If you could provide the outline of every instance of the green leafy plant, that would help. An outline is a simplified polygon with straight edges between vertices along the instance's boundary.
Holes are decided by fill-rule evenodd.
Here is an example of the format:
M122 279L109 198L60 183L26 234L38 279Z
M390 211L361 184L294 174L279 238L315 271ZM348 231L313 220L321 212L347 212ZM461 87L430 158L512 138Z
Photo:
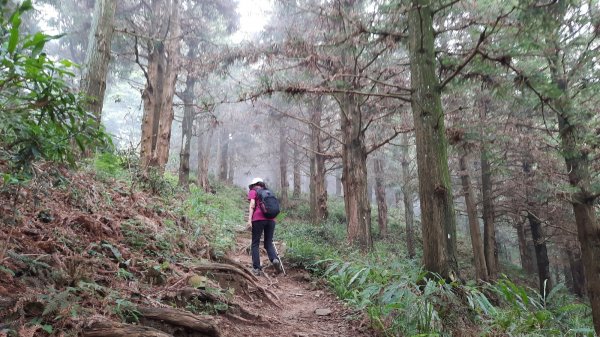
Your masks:
M76 153L95 146L106 147L111 145L109 138L92 114L85 110L83 106L84 98L71 89L69 79L74 77L74 64L67 60L52 60L43 51L46 43L61 36L51 36L41 33L23 35L20 30L22 13L32 9L32 2L28 0L21 4L8 20L0 16L0 112L0 158L10 163L10 174L20 180L24 177L16 173L36 171L31 163L40 159L75 164Z

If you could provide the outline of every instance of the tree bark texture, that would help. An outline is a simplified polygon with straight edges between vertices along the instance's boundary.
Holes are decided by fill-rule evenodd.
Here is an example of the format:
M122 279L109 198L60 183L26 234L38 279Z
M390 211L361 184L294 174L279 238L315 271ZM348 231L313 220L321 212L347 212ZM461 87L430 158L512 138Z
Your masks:
M81 86L81 92L85 93L88 97L87 107L94 115L97 121L101 121L102 110L106 88L106 81L110 59L111 47L114 30L114 18L117 4L117 0L97 0L95 6L85 63L82 75Z
M481 187L482 197L482 212L484 227L484 246L485 258L489 279L493 280L497 279L498 271L498 249L496 240L494 211L492 193L493 188L492 183L491 168L488 157L490 153L485 140L482 139L480 160L481 164L481 179L482 183ZM489 103L487 98L482 97L480 101L480 114L481 120L486 120L488 108Z
M124 324L108 321L104 321L102 322L96 322L82 332L82 336L87 337L104 337L108 336L115 337L172 337L172 335L156 329L149 327L128 324Z
M219 163L220 161L219 170L219 180L223 182L227 181L229 157L229 132L227 128L223 126L220 131L220 152L219 159L220 157Z
M158 166L161 172L164 171L169 158L172 124L174 117L173 99L175 94L175 87L180 66L180 37L181 33L180 22L180 0L171 0L170 17L170 26L169 37L165 43L167 58L162 97L161 98L160 115L157 140L156 155L158 162Z
M314 110L311 119L310 127L311 135L310 172L311 170L310 187L311 209L311 219L314 224L318 224L327 219L328 215L327 203L326 176L325 158L322 152L321 135L322 103L318 99L314 106Z
M425 269L451 280L460 278L456 256L456 224L451 183L448 164L447 147L439 81L435 72L434 36L432 5L431 0L413 0L411 9L408 14L409 28L409 42L411 78L411 103L416 137L420 203L422 216L421 218L424 247L423 257Z
M522 268L529 274L534 274L536 271L534 264L534 259L529 248L527 238L526 227L525 222L519 219L515 226L517 233L519 248L521 264Z
M551 277L549 260L547 250L546 239L543 233L542 223L538 216L532 210L528 210L527 216L531 229L532 239L534 243L537 265L539 280L539 288L540 294L548 294L551 290L553 285Z
M341 172L337 170L336 169L335 180L336 197L342 197L342 189Z
M197 173L198 185L206 192L210 192L210 185L208 177L209 175L209 165L211 153L212 146L211 145L211 139L213 138L214 130L215 126L209 123L207 130L204 132L199 133L198 140L198 175Z
M282 207L285 209L289 205L288 196L289 185L288 178L288 150L286 125L281 121L279 132L279 145L280 159L279 163L280 169L280 199Z
M382 158L375 158L373 161L375 178L376 198L378 210L378 223L380 235L383 239L387 236L388 216L387 212L388 210L386 199L386 194L384 176L384 163Z
M342 178L347 225L347 231L349 243L358 245L362 251L370 251L373 246L371 230L371 210L367 188L367 152L365 142L365 137L362 123L361 112L357 97L352 94L344 94L338 98L342 112L340 116L340 125L342 133L342 159L343 173Z
M293 198L297 199L300 198L301 192L301 181L300 158L300 151L298 147L299 146L294 146L293 149L293 164L294 162L293 171Z
M230 141L229 150L228 170L227 177L227 181L229 184L233 184L234 180L236 164L236 150L235 143Z
M406 240L408 257L412 259L415 257L414 232L414 220L413 197L413 189L411 183L409 156L409 143L408 134L404 133L402 136L401 157L400 161L402 170L402 194L403 198L406 230Z
M182 99L184 104L184 114L182 124L182 145L180 155L179 177L178 184L186 190L190 189L189 188L190 160L191 140L193 133L193 127L195 116L194 105L194 91L196 82L196 78L189 73L186 82L186 87L182 95Z
M474 261L476 272L477 280L488 281L488 272L485 258L483 242L481 236L474 194L471 184L469 170L467 160L468 155L464 152L459 158L460 175L468 218Z
M568 80L567 75L562 73L563 67L560 55L556 54L548 58L553 82L560 94L555 103L558 120L562 152L564 158L570 186L577 192L572 193L570 200L574 211L578 237L581 249L581 259L583 263L588 296L592 307L592 313L595 331L600 335L600 262L600 224L596 216L595 204L598 197L598 191L594 191L592 184L593 179L590 170L590 166L592 161L587 150L583 152L582 147L587 142L586 138L593 134L594 130L589 130L585 123L592 117L586 118L578 116L572 104L568 88Z
M569 264L569 274L571 280L570 284L570 288L576 296L582 298L585 293L585 281L584 270L583 265L581 259L581 252L578 245L570 245L566 250L568 258ZM569 278L566 276L567 280Z
M178 329L173 329L173 335L177 335L177 332L181 333L182 332L186 335L193 336L199 334L209 337L218 337L222 335L218 326L218 321L215 317L207 315L196 315L186 311L174 308L163 308L141 307L138 309L143 318L144 323L151 320L156 322L160 325L166 323ZM177 331L182 329L183 331Z
M143 168L154 167L163 172L169 157L171 129L174 116L173 101L180 60L180 35L179 0L152 0L153 16L151 23L151 28L158 27L155 37L167 37L163 40L154 39L147 42L148 50L148 63L146 72L147 82L142 96L144 104L144 114L142 122L141 157Z

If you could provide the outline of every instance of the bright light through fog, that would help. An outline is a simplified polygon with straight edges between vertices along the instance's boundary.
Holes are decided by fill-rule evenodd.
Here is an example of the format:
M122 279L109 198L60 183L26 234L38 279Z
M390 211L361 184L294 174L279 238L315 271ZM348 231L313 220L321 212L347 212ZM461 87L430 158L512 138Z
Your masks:
M39 24L40 29L46 34L51 35L56 35L61 33L56 28L49 25L48 22L49 21L57 18L58 14L55 9L55 8L50 5L46 4L41 4L35 3L35 9L41 13Z
M261 31L267 23L271 14L272 7L273 5L272 0L239 0L237 11L239 15L239 30L232 37L233 41L238 42L245 39L247 40L252 38L253 36Z

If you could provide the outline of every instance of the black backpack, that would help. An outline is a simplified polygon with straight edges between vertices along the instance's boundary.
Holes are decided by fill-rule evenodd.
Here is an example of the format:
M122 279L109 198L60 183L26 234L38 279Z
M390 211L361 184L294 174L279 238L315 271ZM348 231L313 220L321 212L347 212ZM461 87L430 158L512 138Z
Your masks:
M265 188L257 189L258 204L266 218L270 219L274 219L280 212L280 205L278 200L273 192Z

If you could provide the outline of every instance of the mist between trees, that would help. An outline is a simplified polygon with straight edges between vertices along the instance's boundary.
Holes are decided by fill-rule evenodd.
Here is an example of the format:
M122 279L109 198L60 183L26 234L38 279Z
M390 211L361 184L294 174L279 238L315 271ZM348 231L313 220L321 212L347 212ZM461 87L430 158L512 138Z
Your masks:
M397 208L403 213L409 257L413 257L415 241L422 240L424 269L447 280L496 280L503 261L518 264L530 274L539 276L540 293L548 293L557 282L565 282L573 293L590 300L596 333L600 333L600 230L598 221L600 112L599 91L600 6L597 1L358 1L265 1L261 18L240 13L237 1L147 0L67 0L59 1L34 1L35 10L24 12L20 31L33 33L44 29L65 35L45 43L49 59L67 59L81 65L70 85L88 96L87 108L111 136L116 148L139 154L143 170L175 173L183 187L195 184L210 191L209 177L245 187L253 177L262 177L280 196L285 208L306 193L310 202L311 222L323 222L328 216L328 198L343 195L348 242L367 252L399 224L388 224L388 210ZM457 236L470 236L476 275L465 276L457 260ZM3 35L9 35L16 24L7 18L16 1L3 1ZM265 26L259 32L241 39L252 19Z

